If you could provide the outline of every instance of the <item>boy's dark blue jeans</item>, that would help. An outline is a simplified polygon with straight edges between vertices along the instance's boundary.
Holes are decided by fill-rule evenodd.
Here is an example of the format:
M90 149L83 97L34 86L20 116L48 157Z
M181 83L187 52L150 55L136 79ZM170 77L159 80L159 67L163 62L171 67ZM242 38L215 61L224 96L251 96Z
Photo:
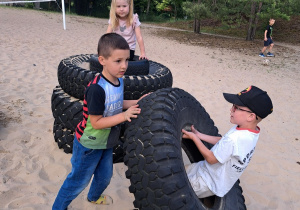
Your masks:
M93 179L88 195L88 200L93 201L98 200L100 196L107 187L110 182L112 176L113 170L113 149L89 149L81 145L78 141L75 134L73 145L73 152L71 160L72 166L72 170L64 182L59 191L55 201L52 208L54 210L65 210L72 201L74 199L87 187L93 175L94 175Z

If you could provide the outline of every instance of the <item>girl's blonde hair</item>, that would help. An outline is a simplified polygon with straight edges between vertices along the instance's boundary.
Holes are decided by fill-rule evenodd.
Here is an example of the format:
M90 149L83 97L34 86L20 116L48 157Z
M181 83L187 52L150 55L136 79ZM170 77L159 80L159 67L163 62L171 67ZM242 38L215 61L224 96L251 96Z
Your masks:
M112 0L111 4L110 13L110 22L111 24L113 29L116 29L119 25L119 19L116 14L116 1L118 0ZM127 2L129 5L129 12L127 18L127 25L132 25L133 23L133 0L127 0Z

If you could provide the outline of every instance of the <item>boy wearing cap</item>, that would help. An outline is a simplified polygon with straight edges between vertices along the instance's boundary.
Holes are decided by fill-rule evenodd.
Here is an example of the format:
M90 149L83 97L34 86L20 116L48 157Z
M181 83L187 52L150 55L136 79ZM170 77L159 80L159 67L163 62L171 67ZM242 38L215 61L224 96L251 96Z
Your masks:
M187 175L192 186L195 192L199 198L202 198L214 195L222 197L231 189L234 184L240 177L250 161L254 152L257 141L259 137L260 129L257 125L259 122L273 111L272 101L266 92L254 86L251 86L237 94L233 94L223 93L225 99L233 105L230 111L230 123L235 124L223 137L215 136L210 136L199 132L192 126L190 132L183 129L183 138L189 139L193 140L195 144L203 156L205 160L186 166ZM214 145L210 151L201 141L205 141Z

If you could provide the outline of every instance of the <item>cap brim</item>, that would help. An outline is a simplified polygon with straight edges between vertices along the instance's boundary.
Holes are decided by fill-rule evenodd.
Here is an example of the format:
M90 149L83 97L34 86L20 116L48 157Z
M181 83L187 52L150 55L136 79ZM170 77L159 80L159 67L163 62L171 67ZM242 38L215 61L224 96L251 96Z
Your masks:
M223 93L223 95L225 99L226 100L230 103L240 106L245 106L245 104L243 104L241 100L240 100L236 94Z

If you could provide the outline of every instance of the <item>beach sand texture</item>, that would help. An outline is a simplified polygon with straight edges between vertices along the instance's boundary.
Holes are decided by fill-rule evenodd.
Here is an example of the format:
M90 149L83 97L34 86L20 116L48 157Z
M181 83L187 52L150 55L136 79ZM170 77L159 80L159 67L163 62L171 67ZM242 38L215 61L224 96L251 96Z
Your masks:
M107 29L107 19L100 19L67 15L66 20L67 30L63 30L62 15L57 13L0 7L0 109L0 209L50 209L61 185L71 168L70 160L71 156L58 148L52 134L53 120L51 109L51 97L53 88L58 85L57 68L61 60L72 55L96 53L98 39ZM251 210L264 209L300 209L300 134L299 130L300 102L299 86L300 80L299 70L300 66L299 54L299 46L276 52L276 44L274 49L277 56L271 59L270 65L264 66L262 60L258 55L260 49L255 53L245 55L233 50L195 46L155 35L157 30L144 23L142 30L148 58L167 66L172 72L174 81L173 86L183 89L193 95L205 108L219 129L220 134L225 134L230 128L229 115L231 106L223 98L222 92L236 93L251 85L255 85L267 91L273 100L274 112L260 123L261 135L251 162L241 178L241 185L243 189L247 208ZM88 188L71 203L70 209L107 209L126 210L133 209L134 196L128 191L129 181L125 177L126 166L120 163L114 165L114 175L108 188L105 192L113 197L114 203L110 206L99 206L88 203L86 199ZM137 46L136 54L140 54Z

